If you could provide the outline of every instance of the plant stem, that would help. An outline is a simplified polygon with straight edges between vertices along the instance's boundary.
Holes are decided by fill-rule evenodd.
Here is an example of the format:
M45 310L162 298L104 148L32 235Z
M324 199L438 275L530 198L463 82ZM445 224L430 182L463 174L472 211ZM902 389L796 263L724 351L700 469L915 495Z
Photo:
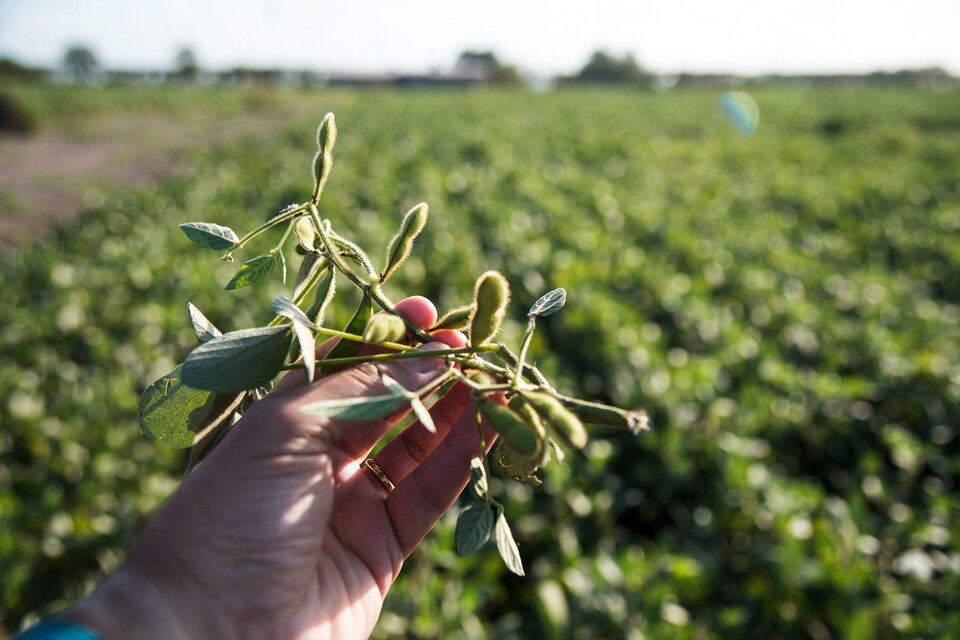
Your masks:
M295 208L278 215L265 222L242 237L238 241L228 252L221 257L222 261L230 258L233 252L243 247L253 238L278 224L296 217L305 210L309 206L306 204L301 204Z
M310 279L301 290L300 294L295 297L293 301L298 305L303 301L321 276L330 266L321 264L320 266L316 268ZM325 258L321 258L326 262L328 262Z
M331 231L329 234L334 244L338 245L352 252L359 263L363 265L368 274L368 277L372 280L379 276L368 255L356 244Z
M516 388L521 381L526 354L536 327L536 316L531 314L528 318L528 324L522 342L515 369L515 373L513 383Z
M528 374L542 387L548 390L553 390L552 386L542 373L534 366L524 362L523 367L523 371ZM507 345L503 343L498 343L498 349L495 354L511 367L516 367L519 361L519 357L511 351Z
M483 428L482 415L478 407L476 410L476 418L478 433L478 454L483 466L486 483L486 490L484 493L484 498L487 505L492 504L491 488L491 474L487 457L487 450L486 441L484 437Z
M394 353L389 353L326 359L321 362L325 364L334 365L344 365L357 364L365 362L373 362L388 361L424 357L437 357L467 353L474 353L478 349L471 347L454 348L441 350L423 350L407 347L408 350ZM284 369L301 368L296 365L286 365ZM386 346L392 343L379 343L378 346Z
M363 281L343 261L337 250L325 229L319 216L317 208L313 203L308 204L309 213L312 219L323 244L327 254L327 258L333 266L347 277L351 282L365 293L369 291L370 287L369 283Z

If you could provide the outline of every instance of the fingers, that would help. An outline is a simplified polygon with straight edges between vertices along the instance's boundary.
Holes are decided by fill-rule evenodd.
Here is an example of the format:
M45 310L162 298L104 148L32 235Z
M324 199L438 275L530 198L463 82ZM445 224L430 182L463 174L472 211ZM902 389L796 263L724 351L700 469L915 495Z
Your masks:
M413 550L460 495L470 477L470 459L478 453L478 432L475 412L470 408L462 412L447 437L442 440L424 462L408 473L388 497L385 504L396 535L405 557ZM484 423L483 433L488 451L496 437L496 432Z
M420 389L440 377L446 366L441 358L422 357L378 363L367 362L324 377L319 383L294 389L283 396L277 397L278 402L287 403L282 412L289 423L302 423L303 427L310 435L319 436L324 442L333 443L345 438L347 443L370 440L374 443L394 424L399 416L407 411L400 409L391 415L371 420L340 420L333 418L312 416L301 411L306 405L326 400L392 395L382 381L382 375L387 374L407 389ZM425 351L447 348L442 343L431 343L422 347Z
M437 433L430 432L417 421L409 426L386 445L375 457L375 461L379 467L394 484L399 484L416 468L425 461L447 436L465 411L473 412L470 396L471 390L463 384L457 384L450 389L430 410Z
M410 391L424 387L432 380L438 378L447 366L441 358L424 357L377 363L371 366L376 372L378 388L383 389L382 394L388 393L383 386L380 376L384 374L388 375ZM337 448L345 454L335 462L338 469L349 463L365 458L374 446L386 432L389 427L394 425L400 417L409 412L409 404L405 403L403 410L392 416L387 427L375 421L367 422L354 422L337 441ZM414 366L433 374L422 377L422 382L414 384L409 375L404 379L404 369ZM434 342L419 347L428 351L448 348L444 343ZM418 421L407 428L424 430ZM450 428L441 421L436 425L437 429Z

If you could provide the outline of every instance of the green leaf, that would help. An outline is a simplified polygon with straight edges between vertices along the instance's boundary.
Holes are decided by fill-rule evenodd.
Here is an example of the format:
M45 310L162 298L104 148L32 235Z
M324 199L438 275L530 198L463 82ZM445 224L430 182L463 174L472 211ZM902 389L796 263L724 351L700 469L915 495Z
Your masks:
M284 284L286 284L286 262L285 257L282 251L279 250L274 253L274 259L281 274L282 282Z
M252 285L266 277L273 270L276 261L273 255L265 254L254 258L248 261L239 269L224 289L229 290L236 289Z
M279 296L273 299L273 309L276 314L287 318L295 322L310 328L316 328L314 324L306 314L291 300L284 296Z
M195 332L200 342L203 343L208 341L213 338L223 335L192 303L188 302L187 308Z
M498 551L506 566L513 573L520 576L525 575L518 547L515 541L502 509L498 509L499 513L496 522L494 535L496 540Z
M411 407L422 425L426 430L433 434L437 434L437 430L429 411L420 398L414 395L410 400Z
M486 473L486 468L482 459L475 455L470 461L471 469L471 486L478 498L485 499L488 492L488 481Z
M201 436L224 421L236 409L238 397L234 395L222 395L190 387L184 384L181 378L182 364L172 372L153 383L141 394L138 410L138 420L141 432L148 437L166 446L174 448L186 448L194 445Z
M211 223L199 222L187 222L178 226L192 242L204 248L217 251L232 248L238 243L239 239L234 231L228 227Z
M388 392L407 398L416 397L412 391L408 390L392 377L387 374L381 374L381 380Z
M555 313L563 307L566 299L566 291L562 288L557 288L545 294L532 305L528 313L528 316L546 317Z
M372 314L372 299L364 294L355 312L353 317L345 328L345 332L357 335L361 335ZM326 358L330 359L355 356L362 343L350 340L341 339L328 354ZM324 365L321 360L321 368L325 371L336 371L343 365Z
M202 344L191 352L182 366L182 380L194 388L237 393L270 383L283 365L290 338L290 330L286 327L267 327L230 332Z
M489 539L494 527L495 515L493 507L485 502L468 504L459 514L455 532L457 552L462 555L472 553L481 548Z
M333 268L327 264L325 273L321 275L315 290L315 298L313 303L306 312L316 325L321 326L323 322L326 309L335 296L336 290L335 274Z
M311 384L314 378L316 359L316 346L315 337L311 329L306 325L295 320L293 323L293 329L298 341L305 371L307 384Z
M301 411L309 415L347 420L373 420L385 417L397 411L405 401L404 396L399 394L382 395L351 398L335 398L311 403L302 407Z
M293 299L300 299L305 293L305 289L314 277L317 271L327 265L326 260L317 254L310 253L305 255L301 262L295 281L292 295ZM312 285L316 285L315 281Z

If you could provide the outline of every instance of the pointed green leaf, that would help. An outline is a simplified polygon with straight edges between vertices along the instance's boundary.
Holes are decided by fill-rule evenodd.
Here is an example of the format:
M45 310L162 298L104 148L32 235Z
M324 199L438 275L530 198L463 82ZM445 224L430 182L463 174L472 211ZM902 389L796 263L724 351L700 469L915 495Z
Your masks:
M295 279L292 297L296 300L301 298L305 295L307 287L316 285L316 273L327 264L326 260L317 254L309 253L302 260Z
M188 302L187 308L195 333L202 344L213 338L223 335L192 303Z
M286 327L267 327L230 332L204 343L191 352L182 366L182 378L185 383L196 388L216 391L237 393L270 383L283 365L290 338L290 330Z
M397 381L387 374L381 374L381 380L388 392L407 398L416 397L414 393L404 387Z
M304 366L306 376L307 384L312 384L314 377L316 358L316 346L315 337L311 329L304 324L298 321L294 321L292 326L299 344Z
M433 434L437 434L437 429L433 421L431 414L419 397L413 396L410 400L411 407L422 425L426 430Z
M301 408L302 412L313 416L334 418L344 420L373 420L385 417L397 411L405 401L404 396L397 394L382 395L348 398L335 398L307 404Z
M347 333L358 335L362 334L364 328L372 315L372 302L369 296L364 295L356 310L354 315L344 330ZM341 339L328 354L326 358L330 359L355 356L359 348L362 343L350 340L345 340ZM321 360L321 368L325 371L334 371L339 369L343 365L324 365Z
M488 491L488 482L486 472L486 468L483 461L480 457L475 456L470 460L471 470L471 485L478 498L485 499Z
M500 555L508 569L513 573L520 576L524 576L525 574L518 548L504 514L501 509L497 518L494 533L498 550Z
M481 548L489 539L495 524L495 515L493 507L485 502L468 504L461 512L458 517L455 535L458 554L465 555L471 553Z
M279 296L273 299L273 309L276 314L287 318L295 322L300 323L309 328L316 328L314 324L306 314L291 300L284 296Z
M325 273L321 274L320 278L316 286L314 302L307 311L307 315L311 318L316 325L322 326L326 309L334 297L336 293L335 273L332 267L328 263Z
M266 277L273 269L275 265L275 259L272 255L266 254L254 258L244 263L224 289L229 290L236 289L252 285Z
M189 222L178 225L179 227L189 239L199 246L212 250L222 250L234 247L240 239L231 228L211 223L199 222Z
M546 317L555 313L561 309L564 305L566 300L566 291L562 288L557 288L545 294L532 305L528 313L529 316Z
M138 420L142 434L166 446L174 448L188 448L225 420L238 405L239 396L216 394L209 391L192 388L182 383L180 365L174 371L153 383L141 396L138 409Z
M274 259L277 265L277 267L280 271L283 284L286 284L286 260L284 255L282 251L276 251L274 254Z

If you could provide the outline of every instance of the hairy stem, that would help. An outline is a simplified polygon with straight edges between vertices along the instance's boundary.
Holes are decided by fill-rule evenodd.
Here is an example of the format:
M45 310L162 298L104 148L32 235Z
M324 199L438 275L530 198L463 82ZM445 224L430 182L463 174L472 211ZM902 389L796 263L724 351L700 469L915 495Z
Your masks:
M363 292L367 292L370 288L369 284L361 279L343 260L325 229L319 216L317 208L314 204L310 203L308 206L309 212L317 231L326 251L326 257L335 268L342 273L356 286Z
M409 350L395 353L372 354L363 356L356 356L337 358L332 358L323 360L324 365L348 365L369 362L376 362L406 359L421 357L442 357L467 353L474 353L483 348L466 347L437 350L421 350L408 347ZM284 370L300 368L297 364L285 365ZM392 343L379 343L378 346L385 346Z
M227 260L232 257L232 253L246 245L250 240L271 228L281 223L297 217L308 207L308 204L301 204L295 208L280 214L270 219L246 234L225 254L221 258L221 260Z
M515 373L513 382L515 386L521 381L526 356L536 325L536 316L530 315L528 318L528 324L522 342L515 369Z

